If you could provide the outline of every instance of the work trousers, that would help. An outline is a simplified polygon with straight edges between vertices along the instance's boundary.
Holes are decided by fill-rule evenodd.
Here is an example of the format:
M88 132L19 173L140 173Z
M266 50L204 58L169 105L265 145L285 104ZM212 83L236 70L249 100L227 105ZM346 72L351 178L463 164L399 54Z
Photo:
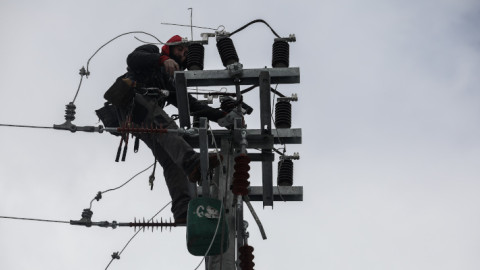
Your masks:
M164 176L172 201L172 206L171 210L175 219L182 217L186 214L189 201L193 198L194 194L195 185L189 181L187 176L199 162L199 154L184 140L182 136L176 133L166 133L154 134L144 133L144 134L135 135L146 144L152 151L155 157L163 169ZM145 127L151 127L171 129L179 129L174 120L158 105L158 100L143 96L137 94L135 98L136 106L141 106L147 109L148 112L142 122Z

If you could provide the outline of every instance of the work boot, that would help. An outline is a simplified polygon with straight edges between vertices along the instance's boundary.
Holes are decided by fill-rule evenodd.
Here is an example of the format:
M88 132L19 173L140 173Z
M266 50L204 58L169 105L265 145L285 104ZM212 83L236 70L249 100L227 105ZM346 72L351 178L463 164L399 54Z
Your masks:
M195 183L200 182L201 180L201 169L200 160L198 160L198 162L195 166L191 173L188 176L189 181ZM217 167L223 160L223 156L220 154L218 154L220 158L220 160L218 160L217 153L209 153L209 171L210 171Z
M175 219L175 223L178 225L185 225L187 221L187 212L185 212L185 213L176 218Z

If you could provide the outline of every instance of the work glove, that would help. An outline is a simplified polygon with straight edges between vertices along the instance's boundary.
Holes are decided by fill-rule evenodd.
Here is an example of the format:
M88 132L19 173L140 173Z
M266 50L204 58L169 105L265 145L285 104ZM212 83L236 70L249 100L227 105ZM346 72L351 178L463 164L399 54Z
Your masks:
M179 70L179 66L177 62L175 60L171 59L168 59L164 61L163 64L165 68L165 71L171 76L173 76L174 72Z
M227 114L223 117L219 119L218 119L217 123L222 127L224 127L228 129L233 129L234 127L234 122L236 118L242 118L242 115L237 112L239 111L235 110L233 110Z

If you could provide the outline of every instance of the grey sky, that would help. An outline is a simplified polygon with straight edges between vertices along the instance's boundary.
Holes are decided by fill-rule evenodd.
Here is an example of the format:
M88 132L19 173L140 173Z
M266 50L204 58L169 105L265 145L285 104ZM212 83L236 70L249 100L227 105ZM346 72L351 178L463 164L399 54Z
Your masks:
M190 37L190 29L160 25L164 22L189 24L189 6L194 8L194 24L214 28L222 24L230 32L254 19L263 18L281 35L296 34L297 42L291 45L291 66L301 67L301 83L297 85L280 85L278 89L285 94L298 93L300 102L293 104L294 126L303 128L303 144L287 146L288 152L300 152L302 159L295 163L295 184L304 186L304 202L276 203L273 210L255 204L270 239L263 241L252 221L250 243L254 248L256 269L478 269L480 245L480 181L480 95L478 90L480 63L480 5L478 1L353 1L188 1L179 3L154 1L53 1L7 1L0 2L0 103L0 123L52 126L63 122L64 106L73 99L80 78L78 71L98 47L118 34L129 31L146 31L165 41L174 34ZM144 145L136 155L130 150L125 163L114 163L118 139L107 134L74 134L59 131L0 128L0 215L64 220L77 219L98 191L117 186L153 162L153 157ZM0 220L0 269L104 269L113 251L120 251L134 231L127 229L83 228L60 224ZM194 269L201 259L187 254L184 229L170 232L140 233L120 258L109 269ZM126 36L105 47L90 63L91 76L84 81L77 102L77 125L97 125L97 119L93 111L102 105L104 92L125 69L125 57L140 43L131 36ZM94 220L130 221L135 217L150 217L170 200L159 171L154 191L148 188L149 171L118 191L106 194L101 201L93 204ZM266 26L257 24L232 37L244 68L270 66L270 53L273 36ZM206 49L206 69L222 69L213 41ZM257 114L246 119L250 127L258 127ZM247 102L255 106L258 94L246 95ZM256 167L251 176L253 184L261 183ZM168 209L159 216L171 217ZM195 30L195 40L204 31Z

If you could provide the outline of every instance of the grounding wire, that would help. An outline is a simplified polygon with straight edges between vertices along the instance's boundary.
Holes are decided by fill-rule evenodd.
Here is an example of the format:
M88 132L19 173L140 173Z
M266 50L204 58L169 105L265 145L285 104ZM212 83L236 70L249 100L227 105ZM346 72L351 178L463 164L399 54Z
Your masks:
M257 19L250 22L236 30L229 34L229 36L231 36L243 30L249 26L255 23L261 22L268 26L274 35L278 38L280 38L280 37L267 22L261 19Z
M30 128L47 129L53 129L53 127L49 126L39 126L27 125L23 125L7 124L0 124L0 126L9 127L15 127L26 128Z
M271 92L272 92L277 95L281 97L285 97L285 95L284 95L275 89L277 88L276 86L274 90L274 88L271 88ZM278 87L278 84L277 85Z
M136 236L141 230L140 228L138 231L134 233L134 235L130 238L121 251L117 253L119 259L121 257L119 257L127 247L129 244ZM148 220L148 222L152 221L155 217L163 211L168 205L172 203L172 201L171 201L164 206L153 216ZM116 257L114 257L113 255L111 260L106 267L105 270L108 269L108 268L113 261Z
M142 173L146 171L156 164L154 163L152 164L143 170L139 172L132 177L121 185L115 188L109 189L98 193L101 194L102 194L119 189L126 185L128 183L136 177ZM91 200L89 209L93 208L92 207L92 204L94 200L96 200L97 197L95 197L95 198Z
M215 151L216 155L217 155L217 159L219 160L221 168L223 168L224 165L223 162L222 158L220 156L220 152L219 154L218 148L213 131L210 125L208 125L208 127L210 131L212 138L213 143L215 148L214 147Z
M50 220L44 219L26 218L18 217L4 216L0 216L0 218L9 219L22 220L35 221L46 222L63 223L71 223L68 221Z

